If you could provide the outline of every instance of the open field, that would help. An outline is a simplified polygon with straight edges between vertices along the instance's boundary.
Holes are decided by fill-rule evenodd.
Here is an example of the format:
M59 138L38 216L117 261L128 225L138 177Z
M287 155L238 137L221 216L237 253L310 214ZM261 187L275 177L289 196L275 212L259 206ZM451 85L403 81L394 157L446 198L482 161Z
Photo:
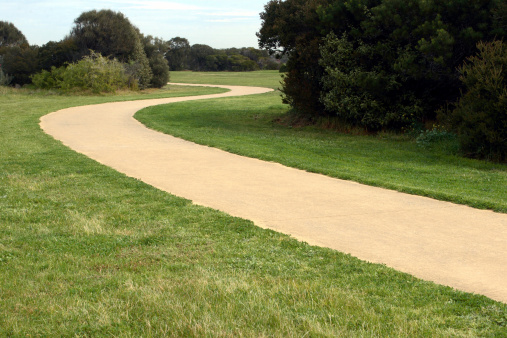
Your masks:
M274 232L257 228L250 222L197 206L118 173L68 149L42 132L37 124L41 115L70 106L157 96L197 94L217 90L186 87L160 93L100 97L47 95L43 92L22 92L0 89L0 289L0 336L99 335L124 336L341 336L503 336L507 329L507 306L480 296L463 293L422 281L380 265L370 264L331 250L313 247ZM280 115L280 104L274 101L270 107ZM260 116L249 120L270 123L268 118ZM251 102L260 114L264 106ZM227 98L225 105L237 103Z
M452 152L452 146L445 142L423 147L410 138L402 135L382 134L375 136L363 136L340 134L330 130L324 130L311 127L293 128L276 123L286 111L286 107L281 103L279 91L260 96L231 98L224 100L182 103L148 108L136 114L136 118L151 128L201 144L213 146L234 153L280 163L285 165L344 179L400 191L507 213L507 166L462 158ZM277 72L255 72L242 77L236 73L208 73L172 72L173 82L215 83L213 79L220 79L224 84L278 87L280 76ZM259 74L263 74L267 79L258 79Z

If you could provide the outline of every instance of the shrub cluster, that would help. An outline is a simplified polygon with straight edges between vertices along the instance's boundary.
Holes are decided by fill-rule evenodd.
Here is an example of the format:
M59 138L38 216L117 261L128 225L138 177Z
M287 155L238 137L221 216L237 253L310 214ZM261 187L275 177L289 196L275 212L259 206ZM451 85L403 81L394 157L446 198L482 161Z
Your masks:
M466 63L460 68L461 80L465 86L465 90L451 114L450 124L457 130L462 150L470 157L485 158L504 163L507 159L507 44L501 41L495 41L491 43L478 43L479 55L468 58Z
M293 0L271 0L261 14L262 26L258 34L260 46L272 53L282 53L288 56L287 69L282 85L284 102L291 106L292 112L307 117L334 116L344 123L370 131L389 130L402 131L415 124L427 125L436 121L438 111L459 99L462 91L471 85L465 78L473 73L468 69L458 70L465 60L477 53L477 43L501 40L507 37L507 5L504 0L487 0L473 1L451 0L316 0L309 1ZM474 109L470 101L486 100L480 90L468 89L470 94L463 98L454 115L463 150L472 155L500 158L497 152L491 148L494 142L499 145L506 140L496 133L494 138L490 135L486 144L486 130L474 135L463 126L483 124L489 131L490 122L505 130L502 118L497 114L489 113L488 118L478 113L481 104L491 112L505 110L496 99L503 100L500 94L491 95L490 104L480 103ZM499 74L483 72L481 76L499 84ZM483 55L484 59L495 57L492 52ZM465 118L464 115L475 115L475 119ZM491 85L484 81L482 90ZM469 147L475 143L475 151Z
M32 80L33 84L39 88L46 89L60 89L65 91L82 90L89 90L94 93L109 92L114 92L121 89L137 89L137 82L132 80L127 76L123 64L115 59L107 59L98 53L92 52L90 56L86 56L80 61L76 63L70 64L66 67L52 67L51 71L44 70L40 73L33 75Z

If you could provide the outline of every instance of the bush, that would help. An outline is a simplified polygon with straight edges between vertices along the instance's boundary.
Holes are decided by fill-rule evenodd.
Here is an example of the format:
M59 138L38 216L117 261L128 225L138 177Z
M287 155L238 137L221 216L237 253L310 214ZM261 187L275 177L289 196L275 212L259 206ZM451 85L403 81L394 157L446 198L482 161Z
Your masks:
M460 69L460 79L466 87L466 91L462 95L451 115L451 123L457 131L462 151L469 157L484 158L500 162L505 162L507 158L507 45L500 41L494 41L490 43L481 42L477 44L479 51L478 55L469 58Z
M320 64L324 68L325 74L322 78L322 84L321 101L328 112L336 116L342 121L351 125L363 128L369 131L376 131L388 129L398 130L422 119L423 111L421 100L417 99L414 93L400 90L401 82L400 77L387 71L377 64L359 64L357 60L366 60L377 53L376 47L360 42L352 42L345 32L340 39L334 33L330 33L324 40L321 50Z
M153 76L151 80L151 86L155 88L161 88L167 85L170 78L168 62L167 61L162 54L156 53L150 57L149 61Z
M4 57L0 56L0 86L5 86L9 85L12 79L8 74L4 73L3 69L2 68L3 58Z
M32 81L35 86L45 89L60 89L65 91L76 90L90 90L94 93L109 92L113 92L120 89L135 88L137 84L129 84L129 79L125 72L124 65L114 59L112 60L106 58L97 53L92 52L90 56L85 56L81 61L71 64L66 67L52 67L51 71L43 71L32 76Z
M0 86L5 86L9 85L12 79L9 75L4 73L2 69L0 67Z
M290 104L295 112L317 116L328 115L338 115L345 121L372 129L389 129L402 130L415 122L426 123L435 121L436 111L449 102L453 102L459 97L461 85L457 68L469 56L475 54L477 42L506 38L507 32L505 0L482 0L478 1L458 0L310 0L270 0L261 14L262 26L258 34L260 46L267 49L272 53L282 53L288 57L288 70L283 82L284 102ZM347 58L340 58L343 52L350 53Z

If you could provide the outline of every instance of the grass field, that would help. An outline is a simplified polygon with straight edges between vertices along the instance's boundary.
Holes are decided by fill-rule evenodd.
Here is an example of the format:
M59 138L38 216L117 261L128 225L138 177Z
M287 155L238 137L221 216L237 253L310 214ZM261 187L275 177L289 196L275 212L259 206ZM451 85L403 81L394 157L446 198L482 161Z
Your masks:
M0 88L0 336L275 336L359 336L363 337L394 336L505 336L507 328L507 306L478 295L472 295L422 281L380 265L370 264L331 250L313 247L272 231L260 229L249 222L209 209L193 205L190 201L169 195L99 164L70 150L42 132L38 125L40 116L66 107L111 101L203 93L217 90L183 87L143 94L127 93L117 96L68 96L45 92L20 91Z

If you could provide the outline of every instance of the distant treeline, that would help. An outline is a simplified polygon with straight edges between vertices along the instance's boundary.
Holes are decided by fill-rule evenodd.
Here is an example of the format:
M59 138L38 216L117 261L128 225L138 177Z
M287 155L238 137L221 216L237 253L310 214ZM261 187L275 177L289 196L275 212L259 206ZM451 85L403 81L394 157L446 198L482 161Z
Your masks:
M167 51L165 56L169 63L170 69L177 71L182 70L205 71L244 71L267 70L276 70L280 69L282 62L274 56L270 56L266 50L255 49L254 47L244 48L215 49L207 45L201 44L197 44L191 45L186 38L176 37L164 43L165 43Z
M220 71L251 71L263 69L275 70L280 68L282 62L264 50L248 48L215 49L207 45L199 44L190 45L187 39L179 37L166 40L141 33L122 13L109 10L92 11L81 14L75 21L69 35L59 41L51 41L42 46L30 45L24 35L12 23L0 21L0 84L23 85L31 83L34 75L44 71L51 72L57 76L62 74L61 68L78 62L94 54L87 62L105 61L99 57L102 57L122 63L129 82L139 88L160 87L166 84L169 79L169 70ZM55 77L56 82L61 81Z

